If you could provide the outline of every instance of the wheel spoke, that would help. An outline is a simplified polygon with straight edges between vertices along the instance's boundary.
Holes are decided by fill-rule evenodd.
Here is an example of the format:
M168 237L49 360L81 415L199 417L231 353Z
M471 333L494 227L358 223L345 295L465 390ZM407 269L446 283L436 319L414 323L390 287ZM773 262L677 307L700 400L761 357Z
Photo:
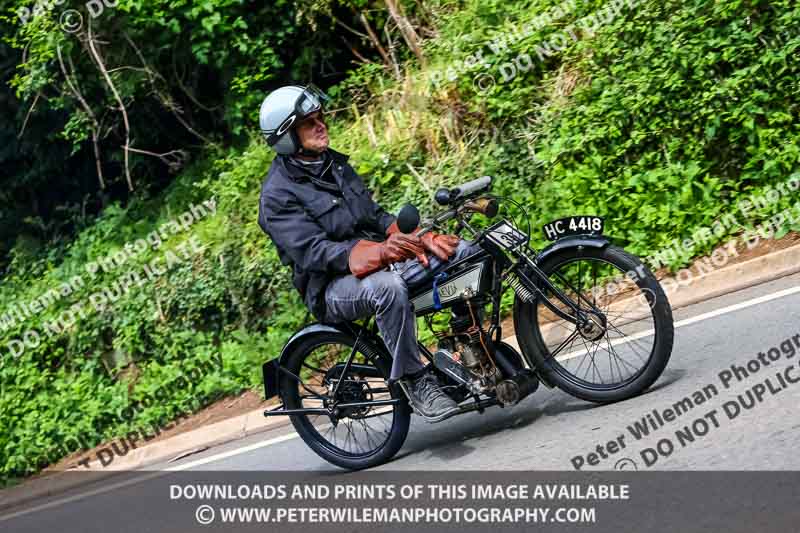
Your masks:
M573 333L564 340L556 349L556 350L551 352L551 357L555 358L560 352L568 342L574 342L575 338L579 336L577 328ZM571 348L571 343L570 346Z
M385 379L365 377L363 372L350 368L343 374L344 365L351 352L353 363L375 366L362 352L363 345L358 344L358 350L354 350L353 343L346 344L339 341L328 341L312 346L304 355L296 355L295 366L302 374L298 375L297 385L292 388L294 397L291 403L292 408L321 408L323 403L330 406L362 403L393 398L392 390L387 386ZM387 444L394 431L395 421L400 404L378 406L346 407L335 412L338 419L331 419L329 415L312 414L292 416L295 421L299 420L323 447L338 456L356 459L372 455ZM338 384L337 398L332 398ZM336 374L336 379L325 379Z
M540 334L557 373L578 385L590 389L603 390L620 387L634 379L645 369L655 348L655 337L648 332L655 332L656 320L652 306L643 304L641 299L650 293L625 277L626 270L603 258L581 257L563 263L547 273L551 280L580 310L600 322L592 329L577 326L548 310L543 303L538 303L536 313ZM548 292L549 299L572 316L572 311ZM613 292L606 284L618 279L624 280L614 282L616 288ZM601 356L609 358L607 363L602 361Z
M625 344L631 345L631 349L637 356L642 362L646 364L648 358L643 359L639 353L634 347L639 346L641 349L640 340L635 338L628 337L617 328L610 323L608 324L621 336L617 339L626 338ZM609 338L609 345L612 344ZM606 332L606 336L608 336L608 332Z
M302 366L311 370L317 373L325 374L325 372L324 372L318 368L315 367L305 362L303 362Z

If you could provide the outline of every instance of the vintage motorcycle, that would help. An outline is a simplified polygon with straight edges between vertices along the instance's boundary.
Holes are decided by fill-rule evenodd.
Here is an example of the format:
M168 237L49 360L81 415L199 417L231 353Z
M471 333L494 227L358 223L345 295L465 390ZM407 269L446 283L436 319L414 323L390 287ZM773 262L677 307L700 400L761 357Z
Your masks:
M670 304L656 278L639 259L611 243L603 234L604 219L594 216L570 216L544 225L544 237L553 242L538 253L530 247L530 217L515 200L490 194L491 177L485 176L452 189L439 189L434 200L445 209L421 223L416 207L407 204L398 215L398 226L402 232L439 230L452 233L468 230L479 251L458 261L447 262L428 285L408 290L417 317L424 317L438 343L433 353L418 339L420 354L432 364L459 408L427 422L437 422L458 414L483 411L490 406L512 406L537 390L540 382L591 402L605 403L623 400L643 392L659 378L671 355L674 331ZM388 382L392 360L372 320L334 324L313 323L291 336L279 356L262 365L266 399L279 396L283 404L264 412L265 416L289 416L298 434L314 452L331 463L347 469L363 469L386 462L398 452L407 437L413 408L400 382ZM516 205L527 219L527 233L505 218L483 229L473 228L476 213L488 220L497 217L501 201ZM513 324L515 341L503 342L500 314L501 300L509 286L513 289ZM433 316L449 312L447 327L434 332ZM443 224L456 220L455 231L447 231ZM492 303L488 320L484 308Z

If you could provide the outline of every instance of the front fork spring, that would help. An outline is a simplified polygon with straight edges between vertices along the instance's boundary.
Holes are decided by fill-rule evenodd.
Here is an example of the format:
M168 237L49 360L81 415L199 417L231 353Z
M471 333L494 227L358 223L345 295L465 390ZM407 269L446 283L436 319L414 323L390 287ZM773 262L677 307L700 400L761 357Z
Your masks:
M526 303L533 303L535 299L535 294L526 287L523 284L516 274L512 272L507 276L506 280L510 286L514 289L515 293Z

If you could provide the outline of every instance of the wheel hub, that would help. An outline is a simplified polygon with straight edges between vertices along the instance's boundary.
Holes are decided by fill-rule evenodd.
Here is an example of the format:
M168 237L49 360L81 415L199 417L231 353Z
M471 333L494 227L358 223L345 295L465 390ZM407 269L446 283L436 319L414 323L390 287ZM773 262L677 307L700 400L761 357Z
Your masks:
M605 336L607 329L605 316L594 312L587 313L587 319L578 329L583 338L590 341L595 342Z
M344 404L370 401L369 386L365 381L359 381L347 380L341 384L336 400L336 404ZM357 418L366 414L371 409L367 406L362 407L348 407L344 408L336 407L336 413L339 418L343 418L348 417L353 418ZM332 385L331 391L336 387Z

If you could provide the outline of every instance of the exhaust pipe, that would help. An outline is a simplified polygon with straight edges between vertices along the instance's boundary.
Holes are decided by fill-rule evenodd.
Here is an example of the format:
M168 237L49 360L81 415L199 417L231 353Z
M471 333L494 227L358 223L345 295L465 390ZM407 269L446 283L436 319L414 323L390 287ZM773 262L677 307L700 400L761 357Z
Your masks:
M517 404L525 397L533 393L538 389L539 381L535 373L529 369L523 369L508 379L503 380L497 385L495 390L498 401L505 406Z

